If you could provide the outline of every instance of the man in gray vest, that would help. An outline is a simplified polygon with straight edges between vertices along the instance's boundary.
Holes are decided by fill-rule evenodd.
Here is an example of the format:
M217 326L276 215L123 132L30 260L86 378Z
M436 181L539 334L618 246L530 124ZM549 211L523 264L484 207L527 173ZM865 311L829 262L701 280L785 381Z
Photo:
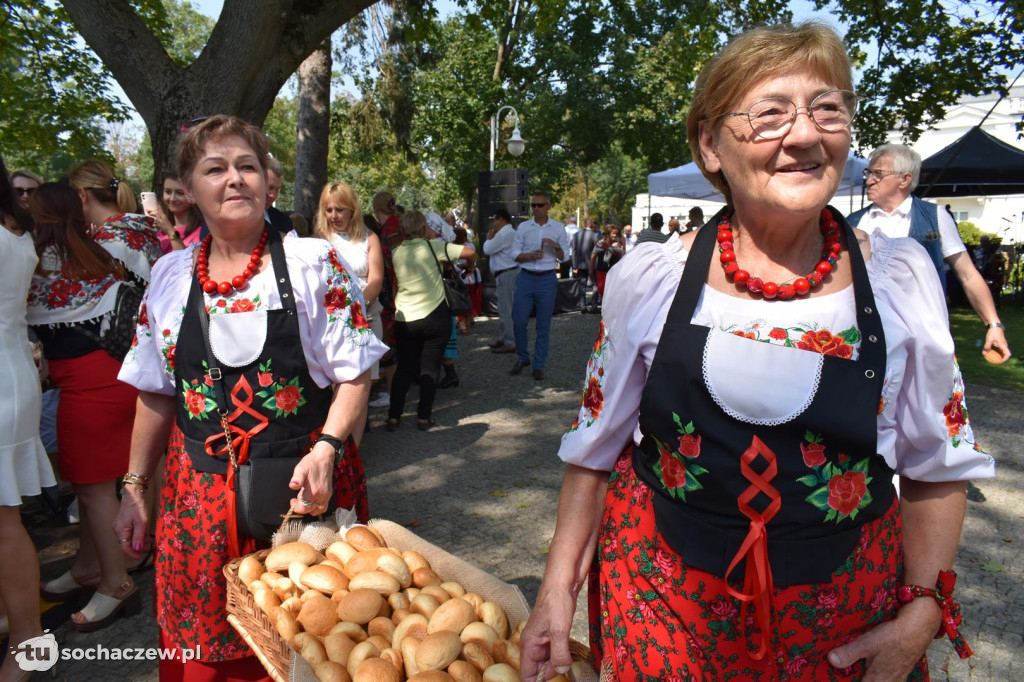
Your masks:
M921 158L915 151L903 145L888 144L875 149L869 157L869 166L864 172L868 198L874 203L848 217L849 224L870 233L879 228L888 237L912 237L924 247L936 268L945 291L945 272L951 269L957 276L972 307L986 325L987 331L983 350L997 349L1003 362L1009 359L1010 354L1004 331L989 289L966 250L952 217L935 204L921 200L911 194L919 182Z

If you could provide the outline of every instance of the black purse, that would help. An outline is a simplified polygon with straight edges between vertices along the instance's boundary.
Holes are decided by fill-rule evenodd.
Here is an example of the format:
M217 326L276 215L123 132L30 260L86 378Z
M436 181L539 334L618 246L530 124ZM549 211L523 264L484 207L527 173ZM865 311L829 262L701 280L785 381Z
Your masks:
M436 263L441 276L446 301L452 315L458 316L471 314L472 310L472 302L467 288L459 275L446 250L445 254L449 264L450 268L442 268L433 250L428 241L427 246Z
M98 331L94 331L86 324L75 329L95 342L110 355L119 361L123 361L134 339L140 306L143 299L144 291L143 287L129 280L122 281L118 287L114 307L101 321Z
M234 471L236 529L240 537L267 541L279 529L285 516L290 510L290 501L298 493L289 487L293 470L305 454L293 456L250 457L243 463L238 463L227 418L228 412L222 384L222 372L212 351L209 339L209 317L204 305L203 296L199 295L195 299L209 370L209 375L213 380L213 395L224 432L229 458L228 467ZM328 507L322 514L332 514L337 507L333 492ZM274 244L281 244L272 237L271 254L276 266L277 255L274 251Z

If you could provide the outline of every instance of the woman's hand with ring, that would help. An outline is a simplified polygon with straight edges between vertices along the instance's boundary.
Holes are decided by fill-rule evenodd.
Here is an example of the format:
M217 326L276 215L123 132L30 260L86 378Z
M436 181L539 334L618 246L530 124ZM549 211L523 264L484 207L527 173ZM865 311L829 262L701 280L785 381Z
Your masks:
M148 532L148 514L144 491L137 486L129 484L125 486L118 513L113 524L113 531L117 538L122 551L127 555L136 559L142 558L144 552L148 550L149 539Z
M294 513L301 514L318 513L327 508L327 504L333 493L334 450L328 443L318 442L308 454L300 460L293 471L289 488L298 491L298 495L291 500L291 508Z

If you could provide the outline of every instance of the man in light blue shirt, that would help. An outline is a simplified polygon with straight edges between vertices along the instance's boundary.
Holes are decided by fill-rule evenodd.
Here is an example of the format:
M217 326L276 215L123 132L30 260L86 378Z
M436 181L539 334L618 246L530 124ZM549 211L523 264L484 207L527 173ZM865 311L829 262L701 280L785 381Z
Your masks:
M532 219L519 225L512 245L512 254L520 267L516 280L512 315L517 359L509 374L517 375L531 364L529 349L528 326L531 310L536 310L536 334L533 363L533 378L542 381L549 347L551 321L558 287L557 268L568 256L569 247L565 229L562 223L548 218L550 199L546 192L535 192L531 197Z
M489 268L495 279L499 317L499 338L490 345L492 352L501 354L515 352L512 313L516 276L519 266L514 257L512 251L516 230L511 223L511 216L506 209L497 209L493 216L493 225L483 246L484 253L489 256Z

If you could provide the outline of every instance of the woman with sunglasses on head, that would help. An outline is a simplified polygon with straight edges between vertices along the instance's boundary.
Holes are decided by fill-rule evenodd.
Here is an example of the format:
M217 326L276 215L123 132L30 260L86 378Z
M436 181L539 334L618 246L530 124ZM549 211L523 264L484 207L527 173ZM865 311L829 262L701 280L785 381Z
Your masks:
M159 238L160 246L163 253L182 249L199 241L202 221L201 213L174 173L165 173L163 181L158 210L149 214L160 231Z
M0 637L9 637L9 646L15 650L25 641L42 635L39 602L39 564L35 547L21 520L20 506L23 497L40 495L42 488L55 485L53 473L39 434L41 403L39 375L33 359L26 325L26 300L33 271L38 262L29 228L31 220L20 204L0 157L0 260L4 265L3 286L0 290L0 380L7 389L7 395L0 405L0 548L0 602L5 610L0 622ZM13 655L7 655L0 670L1 681L27 679L28 673L22 670Z
M178 140L177 175L204 215L210 234L197 246L167 254L157 264L140 313L135 343L128 353L119 379L140 390L131 457L114 534L126 553L137 558L146 539L149 512L144 497L162 453L167 452L156 523L155 609L162 647L199 651L199 660L159 662L162 680L265 680L266 672L225 618L226 586L221 568L230 560L265 546L263 528L247 526L237 507L273 521L274 531L289 507L298 514L324 514L333 502L367 521L369 515L365 477L357 448L365 422L370 368L385 351L365 320L361 292L334 249L323 240L284 237L265 220L268 141L263 131L235 117L219 115L193 126ZM247 497L239 488L249 471L255 486L269 486L266 496Z
M126 473L137 390L117 380L122 360L100 345L103 329L114 324L119 294L131 279L145 285L155 251L155 231L139 216L130 217L129 227L120 219L104 221L103 242L94 238L84 211L85 205L101 206L111 200L112 188L103 188L98 199L91 188L76 190L66 182L43 184L34 194L30 205L36 228L36 247L40 262L30 287L28 320L41 340L52 380L61 393L57 416L61 478L71 483L80 504L79 550L69 571L44 585L41 594L50 601L63 601L96 590L86 607L72 615L72 628L86 633L113 623L120 616L139 612L140 596L127 572L126 560L111 529L117 508L115 481ZM93 217L109 215L108 209L93 209Z
M570 665L568 637L579 589L590 573L592 651L615 679L927 679L926 649L938 631L949 636L962 656L970 653L959 634L951 571L964 515L966 479L994 476L994 461L978 448L966 418L963 387L933 266L917 242L854 231L830 206L847 158L856 106L850 62L840 37L820 23L758 28L737 36L700 72L688 118L689 143L700 169L727 199L727 206L700 230L657 243L640 243L609 273L601 331L590 360L583 405L558 454L569 464L562 488L557 525L537 605L521 639L523 680L545 679ZM893 472L900 475L901 498L894 493Z

